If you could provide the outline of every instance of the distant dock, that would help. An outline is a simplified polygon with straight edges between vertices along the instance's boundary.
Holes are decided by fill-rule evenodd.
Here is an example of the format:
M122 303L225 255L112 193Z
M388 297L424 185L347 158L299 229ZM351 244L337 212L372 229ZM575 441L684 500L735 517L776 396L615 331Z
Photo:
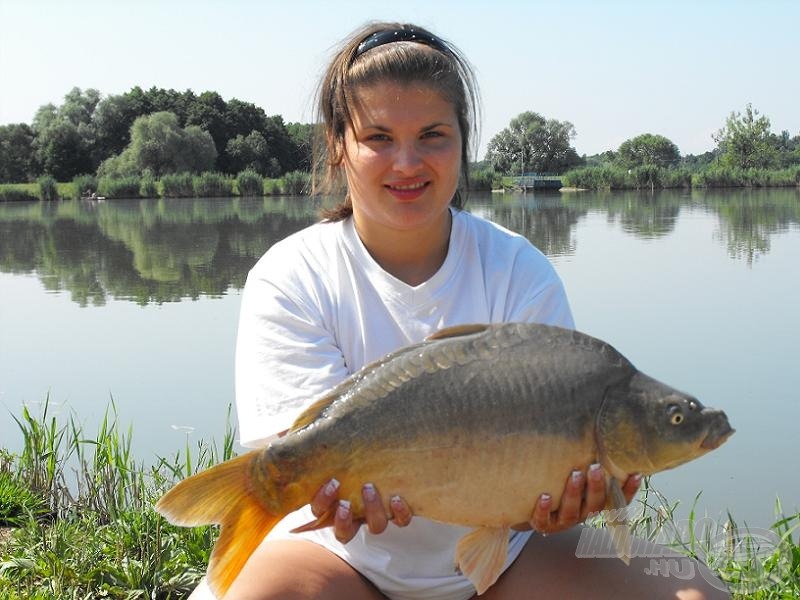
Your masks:
M508 177L503 177L503 186L504 190L525 192L529 191L544 190L559 190L563 185L560 176L534 173L529 173L522 176Z

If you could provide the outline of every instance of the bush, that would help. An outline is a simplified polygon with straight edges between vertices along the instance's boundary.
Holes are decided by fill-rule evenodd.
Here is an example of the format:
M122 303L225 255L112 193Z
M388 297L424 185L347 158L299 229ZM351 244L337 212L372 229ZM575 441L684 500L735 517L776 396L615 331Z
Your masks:
M220 173L214 172L205 172L193 178L193 183L195 195L199 197L227 197L232 196L233 190L233 183L230 178Z
M626 189L636 187L632 180L628 180L628 175L625 170L613 167L602 166L598 167L587 167L573 170L563 174L562 181L565 187L570 187L597 190Z
M49 201L58 200L57 182L54 178L48 175L46 175L37 179L39 198L44 201Z
M152 174L148 170L141 176L141 181L139 189L139 196L143 198L158 198L158 186L156 181Z
M110 198L139 198L140 180L140 176L127 176L123 177L101 177L98 182L98 195Z
M240 196L264 196L264 180L255 170L247 169L238 174L236 179L237 187Z
M47 502L41 494L36 494L18 479L7 472L0 472L0 526L7 527L20 527L31 519L37 519L49 513Z
M489 191L494 188L495 182L500 176L492 169L477 169L470 173L468 189L476 191Z
M90 195L92 192L96 192L98 188L97 179L94 175L86 174L75 176L72 181L73 187L73 192L72 194L75 199L80 199L81 197Z
M688 169L682 168L671 168L667 169L664 169L662 175L662 186L665 188L691 188L692 184L692 174Z
M0 202L11 201L34 201L38 200L38 197L28 189L13 187L0 186Z
M308 173L301 171L291 171L293 172L286 173L282 179L283 185L283 192L288 195L303 195L307 194L310 181L310 176Z
M280 180L274 179L266 179L264 182L264 194L272 196L281 195L282 189Z
M162 193L163 197L193 197L195 194L193 182L191 174L186 173L164 175L161 179Z

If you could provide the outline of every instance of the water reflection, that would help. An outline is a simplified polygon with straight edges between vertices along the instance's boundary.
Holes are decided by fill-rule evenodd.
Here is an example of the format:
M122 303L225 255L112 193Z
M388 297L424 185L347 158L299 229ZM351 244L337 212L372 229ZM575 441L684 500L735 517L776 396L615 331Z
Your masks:
M14 273L36 273L48 291L68 291L79 305L103 305L109 297L133 300L141 305L224 294L229 288L241 289L248 269L272 243L315 221L318 205L303 198L249 200L234 198L224 199L114 201L98 204L74 202L8 204L0 205L0 271ZM649 239L665 237L674 231L680 212L699 210L718 215L720 225L715 238L726 247L729 257L751 264L769 251L772 237L800 224L800 191L791 189L725 191L590 193L528 195L472 194L467 208L524 235L549 256L567 256L575 252L574 228L589 213L604 213L609 224L636 238Z
M232 198L219 200L166 201L162 200L123 201L92 205L76 201L53 204L0 205L0 270L13 273L36 272L49 291L69 291L74 301L82 305L103 305L108 297L134 300L140 304L157 303L222 294L231 287L242 288L248 269L272 243L315 221L316 206L300 199L243 200Z

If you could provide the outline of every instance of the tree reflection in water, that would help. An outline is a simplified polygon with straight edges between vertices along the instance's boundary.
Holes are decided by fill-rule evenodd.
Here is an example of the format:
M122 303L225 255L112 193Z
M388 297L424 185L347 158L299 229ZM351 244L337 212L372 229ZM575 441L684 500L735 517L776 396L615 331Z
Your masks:
M224 294L229 288L240 289L251 266L273 243L317 220L318 204L305 198L292 198L111 201L99 205L79 202L0 204L0 271L14 273L36 273L48 291L69 291L73 300L83 306L104 304L108 298L128 299L142 305ZM726 246L730 258L752 262L770 250L770 240L774 235L800 224L800 191L793 189L755 189L730 191L594 192L562 194L508 195L471 194L466 208L525 236L548 256L568 256L575 252L574 227L589 213L604 213L609 223L618 223L623 232L646 240L671 234L682 210L702 210L719 216L718 240Z

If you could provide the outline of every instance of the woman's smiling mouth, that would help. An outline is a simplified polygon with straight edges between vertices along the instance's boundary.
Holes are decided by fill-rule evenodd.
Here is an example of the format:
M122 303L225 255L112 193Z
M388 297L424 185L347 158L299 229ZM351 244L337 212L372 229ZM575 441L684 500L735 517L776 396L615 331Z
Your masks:
M400 200L413 200L419 197L431 183L428 181L419 181L419 182L400 184L401 183L387 184L384 187L395 197Z

